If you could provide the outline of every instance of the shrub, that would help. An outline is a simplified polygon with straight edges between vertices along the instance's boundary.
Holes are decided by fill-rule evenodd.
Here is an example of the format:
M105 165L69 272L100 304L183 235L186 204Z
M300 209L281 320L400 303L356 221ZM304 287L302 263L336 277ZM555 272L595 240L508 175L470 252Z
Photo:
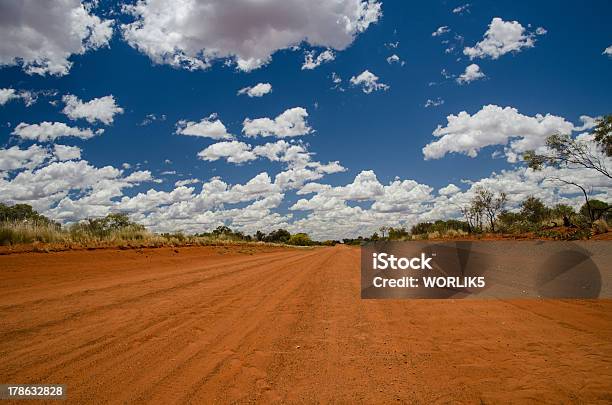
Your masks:
M47 243L52 243L65 242L69 240L68 236L55 224L51 222L43 222L41 223L32 221L26 222L11 221L13 222L0 222L0 245L9 245L38 242Z
M607 222L603 219L600 218L593 223L593 228L596 234L598 234L607 233L609 230L609 226Z
M309 246L313 244L313 242L310 238L306 233L296 233L298 234L291 235L288 241L288 244L292 245L301 246Z
M538 225L550 216L550 209L544 205L544 203L538 198L530 196L521 204L521 208L520 215L528 222L534 225Z

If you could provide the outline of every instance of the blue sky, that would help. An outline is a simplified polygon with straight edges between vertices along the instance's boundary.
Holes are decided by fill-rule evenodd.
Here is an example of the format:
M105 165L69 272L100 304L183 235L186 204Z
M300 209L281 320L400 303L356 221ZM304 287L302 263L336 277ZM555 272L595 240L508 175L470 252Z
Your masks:
M222 223L250 232L285 227L293 231L305 230L320 238L355 236L385 225L408 226L416 221L458 216L457 207L478 184L514 194L510 209L528 195L536 195L551 203L580 204L574 191L544 182L544 175L527 171L516 156L527 148L541 148L546 135L559 131L585 137L594 118L610 112L612 53L612 31L607 18L612 12L611 2L407 2L346 0L342 10L312 6L295 13L277 1L269 0L261 13L242 14L226 4L242 6L250 1L210 2L220 13L211 16L196 8L193 28L186 23L170 26L155 18L156 1L143 1L131 10L113 2L81 5L77 0L61 0L46 27L34 17L45 12L36 1L6 1L7 16L15 13L0 31L14 46L0 45L0 88L11 93L0 107L0 157L2 202L26 202L64 223L123 210L155 230L203 231ZM239 163L199 158L198 153L214 144L234 141L254 147L283 141L310 153L308 163L339 162L325 173L302 161L272 161L260 155ZM303 122L311 130L299 135L244 136L244 119L274 118L297 106L308 113ZM105 132L87 139L59 134L53 139L44 139L40 126L18 131L17 127L46 122ZM224 124L228 139L180 135L181 119L195 124L204 120ZM99 118L108 105L84 107L73 118L66 113L66 95L74 95L80 105L112 95L116 112L109 123ZM99 29L95 42L88 32L74 39L52 27L53 23L82 26L66 17L74 9L81 10L90 30ZM162 52L169 42L179 54L212 66L190 70L172 63L172 58ZM315 57L327 49L336 56L313 69L302 69L307 51ZM276 177L280 172L304 168L311 173L282 187ZM260 97L237 95L239 89L269 82L273 91ZM362 83L350 83L366 70L384 87L367 93ZM79 147L80 157L62 158L53 153L54 144ZM609 186L587 175L593 195L608 198ZM233 189L266 172L262 190ZM216 177L227 186L220 197L202 188ZM269 59L245 70L238 60L269 55ZM276 24L293 31L286 37L259 28ZM433 133L439 125L446 143L433 145L430 156L422 148L439 140ZM78 179L78 162L91 168L91 178ZM475 63L477 74L458 84L459 76ZM198 27L222 16L228 21L203 31ZM208 44L222 45L215 51L228 57L205 56ZM464 112L468 115L454 126L446 117ZM106 177L99 171L108 165L118 172ZM193 178L193 182L177 191L177 181ZM341 20L360 28L337 28ZM182 42L171 43L172 35L184 35ZM60 74L46 61L60 62ZM42 71L32 72L31 66L48 66ZM143 121L152 114L157 118L143 126ZM192 0L175 4L175 10L189 4ZM38 145L39 165L34 155L33 145ZM57 179L40 171L61 173ZM311 182L313 194L301 189ZM428 99L442 104L425 107ZM25 34L33 26L38 36ZM386 61L395 54L399 62ZM334 85L332 76L343 80Z

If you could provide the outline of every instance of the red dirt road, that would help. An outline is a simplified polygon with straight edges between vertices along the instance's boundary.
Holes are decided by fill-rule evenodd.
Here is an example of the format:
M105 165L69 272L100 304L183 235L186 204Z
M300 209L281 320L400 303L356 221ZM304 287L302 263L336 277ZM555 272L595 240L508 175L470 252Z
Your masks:
M490 301L430 300L380 301L359 299L359 249L344 247L313 249L250 248L198 248L82 251L76 252L14 254L0 257L0 383L31 383L66 384L69 403L210 403L241 402L432 403L612 402L612 301Z

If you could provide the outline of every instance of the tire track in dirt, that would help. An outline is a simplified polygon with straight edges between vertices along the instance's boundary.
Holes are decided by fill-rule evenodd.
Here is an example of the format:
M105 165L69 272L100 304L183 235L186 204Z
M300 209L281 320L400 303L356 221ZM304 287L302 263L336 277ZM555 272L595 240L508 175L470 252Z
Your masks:
M359 249L337 247L324 249L290 250L220 257L217 251L198 249L175 256L163 251L148 252L148 259L132 253L120 253L118 259L86 252L56 256L36 255L39 266L32 266L32 257L12 258L10 272L0 272L0 307L0 322L8 327L0 331L0 382L67 383L69 403L232 403L273 402L325 403L538 402L545 398L554 403L567 402L604 403L612 401L612 301L545 300L496 301L456 300L360 300ZM104 266L87 259L91 257L108 257ZM79 271L61 273L62 264Z
M33 329L52 326L58 322L62 322L102 310L137 302L142 299L151 298L179 289L188 288L217 278L230 276L234 273L251 270L258 271L259 267L265 263L272 263L285 260L289 257L301 256L299 252L289 252L277 258L268 258L255 261L231 263L210 267L206 267L169 276L146 279L133 283L120 283L100 289L89 289L49 300L36 300L25 306L21 304L10 309L20 314L25 308L31 311L36 311L60 301L62 308L73 309L73 303L70 299L77 301L81 307L69 313L60 310L57 318L21 329L14 325L9 325L10 329L0 333L0 339L7 338L7 334L22 333L28 333ZM95 304L100 301L99 294L105 294L110 299L115 301L111 303L103 299L104 304L96 306L85 311L82 308L86 297L91 299ZM0 308L1 312L7 318L11 316L8 308ZM150 289L154 290L139 294L133 294L136 286L138 292ZM124 290L128 292L127 297L121 299ZM172 286L168 286L167 280L173 280ZM180 280L187 278L184 282Z
M257 342L257 347L263 348L269 338L280 331L268 318L278 313L278 305L289 298L303 285L304 279L323 266L331 253L326 252L313 257L304 257L299 267L292 267L283 272L273 271L262 276L261 281L262 285L257 285L239 294L245 296L234 310L223 315L212 327L220 330L219 335L187 351L189 357L162 378L157 385L162 389L151 397L137 398L155 402L167 398L172 391L178 393L176 403L183 403L194 400L200 388L205 387L205 393L208 400L216 397L210 386L223 386L212 383L214 379L230 380L242 369L241 365L246 361L250 351L243 351L244 346ZM222 388L217 394L225 394L227 390ZM209 358L209 353L214 353L213 359ZM199 370L197 374L192 373L194 369Z
M161 291L157 290L157 294L134 295L129 297L131 299L108 305L99 306L90 310L83 311L79 316L101 316L100 311L106 311L114 309L126 304L133 306L141 300L146 299L150 299L164 292L166 293L173 292L184 293L187 288L185 285L183 289L179 290L173 286L168 288L166 285ZM123 339L132 338L123 334L113 339L105 339L103 347L88 347L88 351L98 352L105 347L115 344ZM259 266L262 264L257 262L252 265L248 265L237 270L232 270L229 274L235 274L247 270L255 270L251 273L256 274L260 271ZM294 251L289 253L291 257L301 257L303 253ZM159 320L154 320L149 324L145 326L145 330L159 323ZM53 322L53 325L63 326L55 329L64 329L66 325L59 322ZM283 258L276 260L268 260L269 263L274 263L280 260L287 260L287 253ZM206 277L202 282L208 282L220 277ZM141 327L134 329L134 333L138 334L142 333ZM15 357L23 358L23 353L15 353ZM75 321L74 317L69 317L63 321ZM78 307L78 303L74 303L77 307L75 311L83 310ZM57 340L63 340L65 336L59 336ZM61 368L65 362L56 365ZM163 325L164 329L173 325ZM73 348L67 352L73 354ZM71 362L77 358L67 359ZM52 346L54 342L46 342ZM231 287L229 283L226 286ZM172 310L176 310L175 306ZM197 285L195 283L192 287Z

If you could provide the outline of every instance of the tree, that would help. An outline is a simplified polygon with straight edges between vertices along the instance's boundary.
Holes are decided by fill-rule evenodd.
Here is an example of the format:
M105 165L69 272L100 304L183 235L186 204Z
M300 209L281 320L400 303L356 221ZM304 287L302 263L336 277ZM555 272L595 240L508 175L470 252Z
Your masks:
M611 210L612 206L600 200L593 199L589 201L588 205L585 203L581 208L579 212L583 216L587 218L592 222L593 222L601 218L606 218L607 212Z
M263 231L258 230L255 235L255 239L258 241L264 241L265 237L265 233L261 232Z
M549 217L550 211L540 199L533 196L531 196L521 203L521 216L529 222L533 224L537 225Z
M571 220L572 216L575 215L575 211L573 207L565 204L557 204L552 208L551 212L551 216L556 217L554 218L562 217L564 226L568 227L572 225Z
M59 224L57 224L46 217L40 214L27 204L16 204L12 206L8 206L0 202L0 222L35 222L55 225L59 227Z
M429 233L433 225L431 222L421 222L411 227L411 229L410 233L413 235L417 235Z
M612 157L612 115L607 115L596 121L597 123L593 131L594 138L597 143L601 149L608 157Z
M480 219L485 215L489 221L490 228L492 232L495 232L495 221L497 216L503 209L507 201L507 193L501 192L497 197L493 192L482 187L477 187L475 190L475 195L471 202L472 210L476 217ZM482 225L480 222L480 226L482 229Z
M596 171L609 179L612 179L612 175L606 165L606 160L602 153L596 148L592 148L587 142L577 140L565 134L556 134L549 136L546 140L546 144L548 152L544 154L538 154L532 150L526 152L523 156L529 167L535 170L540 170L543 166L548 165L558 168L565 167L573 168L580 167Z
M596 147L593 147L584 141L580 141L563 134L555 134L548 137L546 141L547 150L546 154L537 154L534 150L526 152L523 156L529 167L535 170L540 170L546 165L558 168L583 168L595 171L611 181L612 175L606 164L606 157L610 157L609 150L612 140L610 133L610 115L598 123L594 132ZM579 188L584 196L586 207L590 212L589 196L586 188L575 180L552 176L548 179L556 181ZM591 211L587 217L592 223L594 215Z
M221 236L227 236L232 234L233 233L231 229L228 227L224 225L218 227L212 231L212 234L218 237Z
M290 240L291 234L286 230L282 229L278 229L278 230L271 232L265 237L265 241L275 243L286 243Z
M408 233L405 228L397 228L389 227L388 230L388 238L391 240L398 240L408 236Z
M303 246L309 246L313 244L313 242L307 233L298 233L297 234L291 235L289 239L288 244L292 245Z
M385 234L388 230L390 228L386 226L382 226L379 228L379 232L380 231L382 236L380 236L384 239L385 238Z

